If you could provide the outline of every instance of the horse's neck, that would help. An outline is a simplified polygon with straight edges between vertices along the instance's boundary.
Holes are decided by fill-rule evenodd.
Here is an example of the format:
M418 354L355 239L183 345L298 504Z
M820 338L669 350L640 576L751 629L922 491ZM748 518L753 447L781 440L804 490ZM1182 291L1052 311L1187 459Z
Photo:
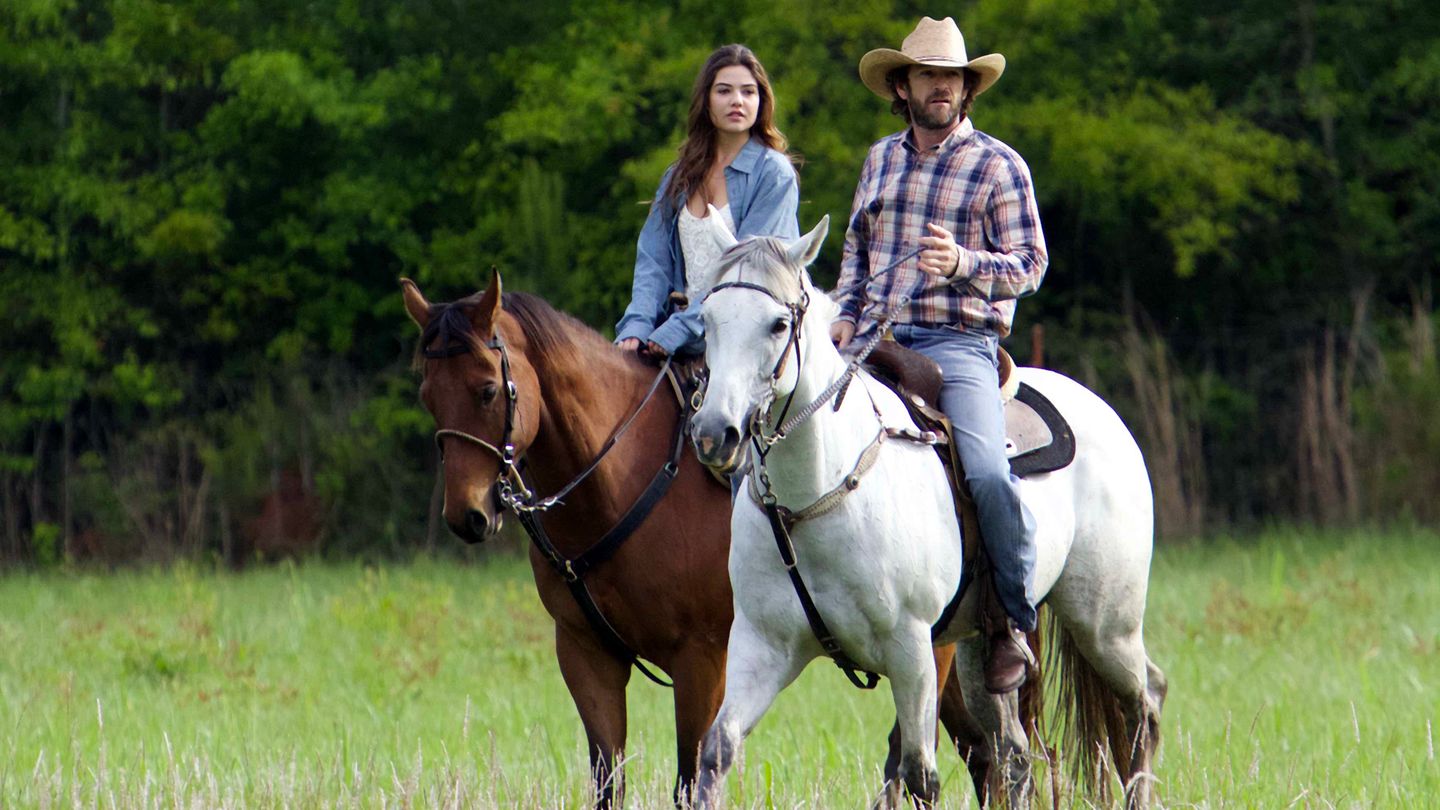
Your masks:
M632 414L652 379L643 375L617 355L605 354L574 362L536 368L543 394L540 425L535 439L527 453L529 474L540 496L548 496L571 481L595 460L609 437ZM658 410L649 406L601 465L564 500L568 507L558 510L569 515L585 515L584 525L593 526L599 522L616 520L628 503L618 503L626 494L628 480L636 474L637 456L649 445L670 443L656 439L650 424ZM655 397L667 394L660 390Z
M851 471L862 453L874 438L879 426L862 381L855 379L838 412L833 409L833 398L822 404L813 415L799 424L771 450L767 462L770 478L777 498L791 508L802 508L830 490ZM845 372L846 363L828 343L819 344L810 340L787 418L808 405ZM782 405L778 402L772 409L772 415L778 419Z

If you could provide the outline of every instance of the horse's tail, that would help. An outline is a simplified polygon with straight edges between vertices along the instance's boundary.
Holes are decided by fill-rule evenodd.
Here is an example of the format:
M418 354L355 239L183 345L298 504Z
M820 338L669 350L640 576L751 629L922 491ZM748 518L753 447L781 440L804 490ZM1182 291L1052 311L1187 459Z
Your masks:
M1018 697L1018 706L1019 718L1033 750L1038 745L1043 746L1043 739L1040 730L1041 717L1045 703L1046 686L1044 675L1049 668L1041 665L1039 674L1032 671L1021 686ZM1034 630L1026 634L1027 642L1039 662L1048 635L1044 632L1049 609L1042 605L1040 609L1040 618Z
M1096 797L1101 806L1110 805L1112 798L1111 773L1116 755L1123 756L1129 749L1123 743L1125 726L1121 704L1108 685L1081 652L1077 643L1052 610L1046 610L1042 622L1048 642L1043 658L1045 688L1058 690L1050 726L1060 737L1059 749L1067 762L1062 762L1053 748L1048 748L1054 801L1060 806L1058 771L1066 765L1070 784L1085 796Z

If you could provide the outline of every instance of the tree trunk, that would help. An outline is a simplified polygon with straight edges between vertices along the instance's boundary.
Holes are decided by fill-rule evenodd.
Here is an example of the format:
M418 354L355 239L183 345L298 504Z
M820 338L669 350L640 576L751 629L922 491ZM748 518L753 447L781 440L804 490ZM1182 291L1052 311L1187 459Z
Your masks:
M61 467L61 536L63 557L68 560L73 559L74 550L73 543L72 463L71 450L73 443L73 429L74 421L73 408L67 408L62 426Z
M4 516L5 546L4 558L11 561L18 561L21 555L20 520L21 496L19 492L19 477L9 473L0 474L0 504L3 504Z
M31 525L33 531L34 527L45 521L47 513L44 507L44 465L48 433L44 425L40 425L36 427L36 436L33 451L33 458L34 464L31 472L32 476L29 496Z
M444 489L444 480L443 467L438 461L435 465L435 477L430 500L427 520L426 543L427 553L433 554L436 549L443 519Z
M1043 324L1037 323L1032 325L1030 332L1031 342L1031 353L1029 365L1036 368L1044 368L1045 356L1045 333Z
M238 567L240 562L235 556L234 540L228 502L222 497L218 499L217 516L219 527L221 555L224 564Z

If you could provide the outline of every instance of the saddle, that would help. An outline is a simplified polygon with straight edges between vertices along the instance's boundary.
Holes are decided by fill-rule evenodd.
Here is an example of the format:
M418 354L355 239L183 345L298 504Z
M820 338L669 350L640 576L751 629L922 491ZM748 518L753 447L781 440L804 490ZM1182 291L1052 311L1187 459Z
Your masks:
M1015 364L1003 347L999 353L999 395L1003 401L1007 435L1006 450L1012 473L1021 477L1062 469L1073 460L1075 452L1074 436L1070 426L1050 401L1034 388L1019 381L1014 374ZM935 430L939 435L950 436L950 424L937 405L943 378L939 366L932 360L891 340L884 340L874 349L865 365L867 371L897 392L922 430Z

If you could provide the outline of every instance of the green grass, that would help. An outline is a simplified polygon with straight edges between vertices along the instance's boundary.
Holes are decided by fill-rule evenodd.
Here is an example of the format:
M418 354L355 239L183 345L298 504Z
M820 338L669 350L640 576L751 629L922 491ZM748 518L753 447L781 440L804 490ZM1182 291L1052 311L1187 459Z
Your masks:
M479 568L434 561L375 568L358 564L283 566L235 574L181 568L145 572L12 574L0 580L0 807L582 807L588 803L583 736L552 658L550 625L536 599L525 562L500 557ZM1157 772L1160 801L1170 807L1420 807L1440 797L1440 766L1434 754L1440 711L1440 537L1429 532L1329 536L1277 533L1257 539L1157 551L1146 632L1153 658L1169 673L1171 687ZM726 795L734 807L866 807L875 788L891 715L889 694L854 691L833 667L817 661L780 699L752 737ZM631 686L630 807L668 807L674 761L669 694L636 675ZM973 807L968 780L954 752L942 751L943 808Z

